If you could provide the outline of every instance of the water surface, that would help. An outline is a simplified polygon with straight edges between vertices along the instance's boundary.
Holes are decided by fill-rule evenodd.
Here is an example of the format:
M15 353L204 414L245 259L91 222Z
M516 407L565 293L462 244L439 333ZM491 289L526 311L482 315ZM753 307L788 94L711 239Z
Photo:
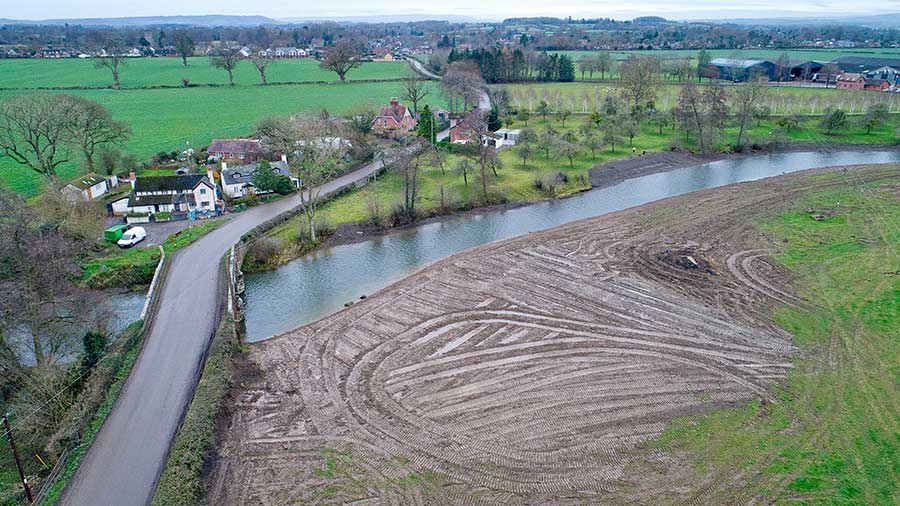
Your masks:
M374 292L433 262L457 252L490 242L550 228L581 219L600 215L699 190L759 179L813 168L842 165L900 162L900 152L835 152L831 153L797 152L718 161L672 171L635 178L610 187L591 190L566 199L544 201L514 209L462 216L450 220L428 224L362 242L318 250L271 271L246 275L246 323L248 341L258 341L314 321L341 309L345 303Z

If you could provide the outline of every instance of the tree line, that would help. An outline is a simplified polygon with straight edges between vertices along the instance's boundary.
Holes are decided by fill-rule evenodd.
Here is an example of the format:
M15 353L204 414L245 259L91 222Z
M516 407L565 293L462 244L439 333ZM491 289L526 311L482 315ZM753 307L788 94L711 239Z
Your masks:
M485 48L458 50L454 48L449 53L447 59L450 64L460 61L473 61L478 67L482 78L489 84L520 81L567 82L575 81L575 65L571 57L565 54L528 51L517 48L512 50L490 49Z

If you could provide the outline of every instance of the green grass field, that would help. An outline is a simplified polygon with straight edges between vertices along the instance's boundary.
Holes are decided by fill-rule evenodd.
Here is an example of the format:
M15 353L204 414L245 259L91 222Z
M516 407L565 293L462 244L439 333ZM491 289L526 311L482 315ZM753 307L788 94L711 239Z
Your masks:
M112 83L111 74L108 70L95 68L93 59L0 59L0 88L12 89L94 87L107 87ZM188 78L192 84L206 85L211 84L228 85L227 73L210 65L209 57L194 57L188 59L188 66L183 66L180 58L161 57L157 58L129 58L121 69L121 87L182 86L182 78ZM319 62L313 59L281 59L269 67L267 76L270 83L289 82L339 82L336 73L319 68ZM407 62L370 62L350 71L347 76L348 80L377 80L396 79L409 69ZM235 71L235 85L259 85L261 81L256 69L250 61L241 61Z
M723 500L740 502L740 493L762 498L764 504L845 505L895 505L900 503L900 336L900 258L897 247L900 242L900 206L895 179L867 185L864 193L855 183L836 190L811 192L793 204L791 211L760 224L760 229L784 245L777 260L796 276L795 288L816 306L805 309L779 308L774 315L779 324L794 334L796 343L807 353L790 375L787 385L778 394L778 402L719 411L709 415L683 419L673 424L657 442L689 452L700 475L740 474L747 477L742 488L717 491ZM808 209L838 209L837 215L818 222L810 216ZM838 173L816 176L820 178L840 178ZM710 503L716 503L714 496L706 496Z
M390 97L400 95L399 83L393 82L375 83L345 83L268 86L243 86L211 88L129 90L77 90L70 93L95 100L108 108L115 119L129 123L134 132L126 150L144 160L158 152L184 149L189 144L193 147L204 147L214 138L248 135L260 118L271 115L287 115L294 112L326 109L333 114L342 114L360 105L369 104L376 106L387 102ZM7 159L0 158L0 185L29 197L38 193L43 182L39 176ZM60 170L60 177L65 180L75 177L81 169L77 164L69 164ZM445 106L435 83L431 85L431 91L426 101L434 105ZM0 99L7 97L17 92L0 92Z
M820 114L827 106L839 107L851 113L859 113L873 103L886 103L892 112L900 112L900 94L823 88L776 87L769 87L766 102L775 114L795 113L810 114ZM504 86L509 90L513 107L533 110L541 100L545 100L554 110L562 106L573 112L589 112L598 108L608 94L620 92L614 83L574 83L545 83L498 85ZM681 85L667 84L659 87L656 103L658 110L668 110L675 106L681 89Z
M792 49L710 49L706 51L714 57L749 59L768 59L773 61L786 52L791 60L803 60L830 61L842 56L880 57L887 58L900 58L900 48L863 48L831 49L790 48ZM666 59L682 59L686 58L696 61L696 57L699 50L693 49L683 50L634 50L610 51L615 60L623 61L632 55L651 55ZM567 54L577 60L596 54L596 51L560 51L560 53Z

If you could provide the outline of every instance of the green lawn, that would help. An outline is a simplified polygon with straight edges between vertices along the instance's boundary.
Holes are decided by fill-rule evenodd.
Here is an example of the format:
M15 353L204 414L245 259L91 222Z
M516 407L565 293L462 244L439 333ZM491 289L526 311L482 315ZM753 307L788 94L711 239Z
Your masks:
M96 68L94 59L0 59L0 87L17 89L63 87L108 87L111 83L111 74L108 70ZM192 84L228 84L227 72L213 67L207 57L189 57L188 66L183 66L180 58L161 57L157 58L129 58L120 70L121 87L182 86L182 78L188 78ZM290 82L335 82L339 80L336 73L319 68L319 62L313 59L282 59L273 64L267 71L269 83ZM407 62L370 62L350 71L347 76L348 80L396 79L409 69ZM250 61L241 61L235 71L235 85L255 85L261 82L258 72Z
M213 88L127 90L78 90L71 93L95 100L107 107L115 118L130 123L134 133L126 149L141 159L148 159L157 152L184 149L188 142L195 147L205 147L213 138L249 135L258 120L269 115L286 115L294 112L326 109L333 114L342 114L362 104L379 105L388 101L390 97L400 95L399 83L393 82L376 83L347 83L270 86L244 86ZM39 193L42 182L40 177L8 159L0 158L0 185L27 196ZM445 106L435 83L430 85L430 94L427 101L434 105ZM74 177L80 169L76 164L70 164L60 169L60 177L65 180ZM0 92L1 99L15 92Z
M900 238L900 200L896 192L896 178L867 186L875 190L863 193L854 184L835 190L810 192L794 203L790 212L760 224L761 230L784 246L777 260L796 276L795 288L816 306L801 310L781 307L773 314L777 322L792 333L807 356L797 364L776 403L720 411L677 421L667 430L657 443L688 451L698 472L710 476L742 474L746 483L738 488L716 491L722 501L740 501L741 493L763 497L766 504L844 505L895 505L900 503L900 340L900 259L897 248ZM838 208L837 215L819 222L813 219L807 209L829 209ZM840 174L827 174L815 178L840 178ZM716 503L716 494L704 498Z
M820 114L827 106L839 107L853 113L859 113L869 105L875 103L885 103L894 112L900 112L900 94L865 91L843 90L828 88L773 87L768 88L766 102L775 114L795 113L810 114ZM602 102L608 94L620 92L614 83L576 83L544 83L503 85L509 90L513 107L533 110L542 99L554 109L563 107L575 112L590 112L602 106ZM659 110L669 110L677 104L677 98L682 86L673 84L667 84L659 87L656 105Z

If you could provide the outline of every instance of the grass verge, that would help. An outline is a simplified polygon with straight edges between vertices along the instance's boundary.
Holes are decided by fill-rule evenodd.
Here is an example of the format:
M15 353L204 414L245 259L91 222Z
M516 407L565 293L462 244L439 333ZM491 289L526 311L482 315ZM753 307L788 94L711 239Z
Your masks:
M214 448L216 420L221 410L232 383L234 368L232 360L235 354L240 351L240 344L233 333L234 322L225 311L210 346L205 364L191 402L188 408L183 422L174 440L152 501L152 506L191 506L202 503L206 490L202 480L203 471Z
M55 482L49 485L48 493L41 503L41 506L52 506L58 504L63 492L75 473L84 456L92 444L113 407L124 385L139 354L143 340L143 321L138 321L128 327L114 344L115 350L106 357L110 357L99 363L90 378L98 378L102 381L108 379L108 386L105 390L105 394L78 442L69 454L64 468Z
M805 353L778 394L779 402L771 404L753 403L748 406L678 420L658 439L657 444L687 451L697 472L715 481L737 475L743 476L741 485L718 491L723 502L738 503L741 497L763 497L767 504L845 505L900 505L900 333L900 227L900 190L895 179L860 186L854 181L835 190L808 192L793 205L793 210L759 225L763 231L784 243L777 261L797 275L796 290L816 305L808 309L778 308L774 320L794 334L796 343ZM824 219L815 219L809 209L833 211ZM841 178L836 172L821 177Z
M160 257L158 248L150 247L148 248L133 248L125 250L114 249L115 253L108 256L90 259L84 262L81 283L93 289L101 289L113 287L131 287L137 285L146 285L151 281ZM216 219L203 222L172 235L162 244L167 256L192 243L227 221L223 219Z

